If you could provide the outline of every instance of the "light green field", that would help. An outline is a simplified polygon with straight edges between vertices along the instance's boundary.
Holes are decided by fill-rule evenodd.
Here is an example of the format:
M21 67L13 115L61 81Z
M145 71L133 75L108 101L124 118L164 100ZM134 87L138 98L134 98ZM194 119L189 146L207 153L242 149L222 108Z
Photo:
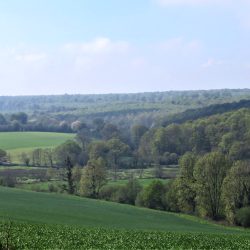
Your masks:
M227 233L240 234L246 232L242 229L225 227L207 222L190 216L186 216L142 208L126 205L103 201L87 199L74 196L33 192L23 190L0 187L0 199L1 203L0 210L0 216L3 218L9 218L15 221L34 223L56 224L78 226L88 228L126 229L133 229L147 231L153 230L160 231L185 232Z
M42 132L0 132L0 149L3 149L7 151L10 155L13 162L18 162L19 160L19 155L24 152L29 153L36 148L48 148L55 147L63 143L68 140L72 139L76 136L73 134L60 133Z
M0 135L0 148L6 150L10 150L26 148L50 147L51 147L59 145L67 140L72 139L73 139L75 135L73 134L58 133L40 132L1 132Z

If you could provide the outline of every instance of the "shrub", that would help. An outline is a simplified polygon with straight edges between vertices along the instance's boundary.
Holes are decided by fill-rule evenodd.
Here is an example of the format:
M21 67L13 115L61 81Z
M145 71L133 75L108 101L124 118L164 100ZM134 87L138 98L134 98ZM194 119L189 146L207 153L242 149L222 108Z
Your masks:
M250 207L244 207L240 209L236 212L236 220L237 224L242 226L245 227L250 227Z
M54 185L53 184L49 184L48 187L49 192L58 192L58 188Z
M136 205L143 206L148 208L155 209L164 210L165 208L165 188L162 182L160 181L155 180L150 183L150 185L143 189L143 190L137 197L136 201Z
M2 186L11 187L15 187L16 183L16 178L15 178L11 176L7 175L6 177L2 177L0 180L0 185Z

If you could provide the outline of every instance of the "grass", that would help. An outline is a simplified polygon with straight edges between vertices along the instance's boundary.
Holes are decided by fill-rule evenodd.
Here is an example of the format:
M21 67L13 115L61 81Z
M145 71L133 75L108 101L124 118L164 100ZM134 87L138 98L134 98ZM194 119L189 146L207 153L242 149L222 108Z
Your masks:
M124 229L128 229L148 231L164 231L181 232L232 233L240 234L245 231L234 228L230 228L217 225L210 223L202 223L198 221L180 216L177 214L158 211L126 205L103 201L94 200L72 196L55 194L39 193L23 190L0 187L0 201L1 199L0 214L1 217L21 222L38 223L68 225L89 228Z
M61 144L67 140L72 139L73 139L75 135L73 134L58 133L44 132L1 132L0 135L0 148L6 150L10 150L26 148L50 147L53 147Z
M60 133L42 132L0 132L0 149L6 150L11 157L11 160L14 162L19 163L19 156L24 152L30 154L35 148L50 148L55 147L63 143L68 140L72 139L76 136L73 134Z
M170 180L168 179L164 179L150 178L147 178L143 179L137 179L140 184L144 187L149 185L152 181L157 180L162 181L160 182L166 183ZM116 185L122 186L127 184L129 180L127 179L122 179L124 180L110 181L109 181L107 185L111 186Z

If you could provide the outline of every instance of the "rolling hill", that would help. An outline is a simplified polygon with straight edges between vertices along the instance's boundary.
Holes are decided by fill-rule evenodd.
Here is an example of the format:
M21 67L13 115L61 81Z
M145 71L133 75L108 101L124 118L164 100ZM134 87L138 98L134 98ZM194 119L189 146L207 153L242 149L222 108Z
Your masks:
M128 229L150 231L194 232L213 233L240 233L245 231L240 229L224 227L201 220L194 217L175 214L120 204L65 195L32 192L23 190L0 187L0 198L1 202L0 211L1 218L9 218L15 221L32 223L43 223L53 225L63 225L83 227L87 228Z

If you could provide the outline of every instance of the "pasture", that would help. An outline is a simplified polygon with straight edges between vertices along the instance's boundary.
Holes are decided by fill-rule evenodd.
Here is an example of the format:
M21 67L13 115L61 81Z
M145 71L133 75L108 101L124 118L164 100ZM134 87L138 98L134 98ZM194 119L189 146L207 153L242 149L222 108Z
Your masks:
M58 146L67 140L73 139L75 135L73 134L60 133L42 132L0 132L0 148L6 150L10 150L27 148L50 147Z
M10 156L12 161L18 163L19 159L19 155L23 153L29 153L33 150L37 148L52 148L57 146L63 143L68 140L74 139L75 135L73 134L62 133L40 132L0 132L0 149L6 150Z

